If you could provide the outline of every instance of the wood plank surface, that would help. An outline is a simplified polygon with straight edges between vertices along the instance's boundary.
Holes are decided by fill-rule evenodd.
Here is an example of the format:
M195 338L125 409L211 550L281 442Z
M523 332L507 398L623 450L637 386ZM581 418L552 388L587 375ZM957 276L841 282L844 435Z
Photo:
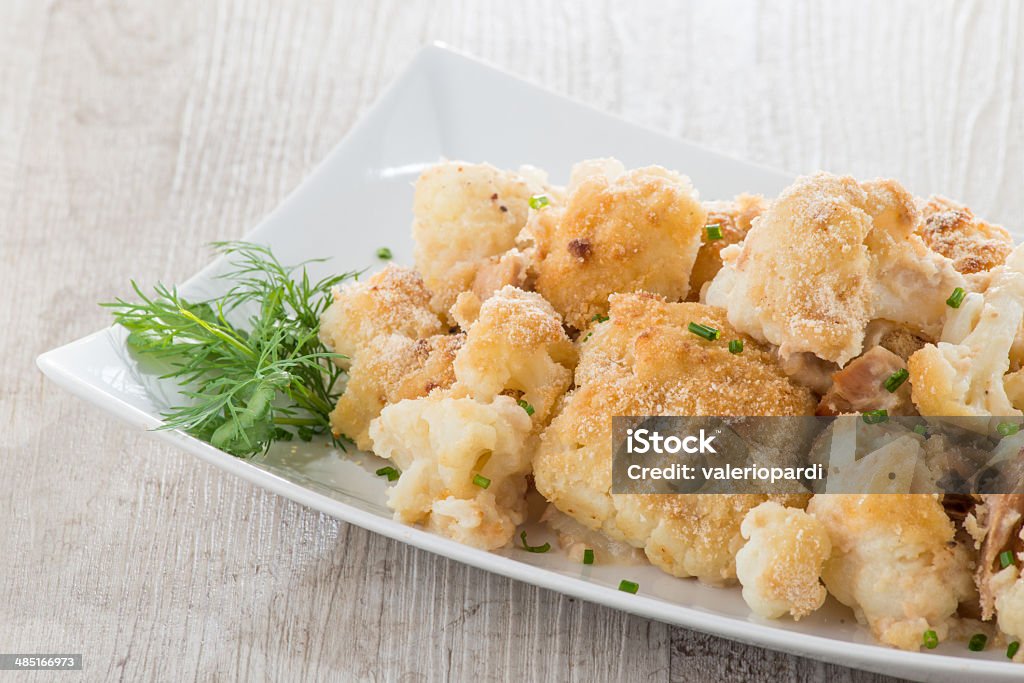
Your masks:
M33 364L36 354L107 324L96 302L128 293L127 280L180 282L206 260L205 242L240 236L304 178L423 44L439 39L552 89L639 123L751 160L800 172L822 168L865 176L894 175L918 193L939 192L962 199L991 219L1024 229L1024 15L1018 2L625 2L360 2L0 0L0 350L0 469L0 651L81 652L88 673L56 676L60 680L394 680L877 681L882 677L725 641L585 603L457 564L331 519L258 489L111 420L43 379Z

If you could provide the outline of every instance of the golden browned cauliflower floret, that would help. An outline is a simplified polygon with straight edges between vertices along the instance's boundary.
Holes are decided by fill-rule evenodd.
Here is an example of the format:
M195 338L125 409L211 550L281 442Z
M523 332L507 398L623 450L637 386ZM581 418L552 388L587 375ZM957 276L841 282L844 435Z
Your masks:
M532 212L520 242L528 244L536 274L535 288L564 316L566 324L582 330L595 315L607 313L609 295L616 292L648 291L679 301L688 293L690 273L700 245L700 236L705 223L705 214L688 179L662 167L650 167L627 171L615 160L596 160L576 165L564 200Z
M470 398L457 398L438 392L426 398L401 401L384 408L379 418L371 424L370 433L377 455L393 460L402 472L397 484L387 491L387 504L394 510L396 518L407 523L420 523L450 538L479 548L494 549L505 545L524 518L526 477L530 470L532 420L514 398L499 395L489 402L480 402ZM485 488L473 480L478 475L489 480Z
M946 297L965 281L949 259L930 250L914 231L920 216L911 196L895 181L883 180L859 183L852 178L820 173L798 179L755 222L742 245L722 249L723 266L705 292L706 303L727 308L730 322L741 331L778 346L783 357L806 351L841 366L861 353L868 323L879 318L903 324L931 339L937 338L944 318Z
M969 208L942 196L934 195L925 200L918 201L924 220L917 231L931 249L951 259L958 272L970 274L988 270L1003 263L1014 246L1011 235L1003 227L989 223L975 216Z
M361 450L370 450L373 445L369 435L369 426L386 405L402 400L425 396L435 390L449 388L455 381L453 366L455 355L464 342L464 335L436 335L425 339L413 340L398 334L377 337L362 348L349 370L346 388L330 416L332 432L337 436L345 435L352 439Z
M364 281L350 284L334 292L334 300L321 316L319 337L328 349L352 359L357 355L359 348L381 335L399 334L411 339L420 339L447 331L440 319L429 307L430 295L419 273L390 263L386 268ZM348 366L348 360L344 360L342 366Z
M1024 247L1011 252L1004 265L992 269L990 282L984 292L967 294L957 309L950 308L940 343L927 345L912 356L908 362L913 400L922 415L943 416L1006 416L1021 415L1007 391L1007 385L1013 386L1013 375L1006 375L1011 366L1011 356L1024 319ZM1019 403L1024 396L1015 395Z
M861 623L866 623L881 642L904 650L918 650L922 644L922 633L933 629L941 641L945 639L954 621L959 602L974 595L967 554L954 541L954 527L936 495L880 495L826 494L814 496L807 508L826 528L832 544L832 553L821 574L829 592L841 602L852 608Z
M534 420L540 425L546 422L555 403L569 387L576 358L575 347L566 335L557 312L538 294L506 286L482 304L477 319L469 328L466 343L456 356L454 368L460 387L479 400L488 400L499 394L512 392L532 407Z
M703 205L707 213L706 222L708 226L719 226L722 235L721 239L710 239L707 230L701 232L701 245L690 276L689 300L697 300L704 285L712 280L722 266L721 250L728 245L742 242L751 227L753 220L766 209L767 203L762 195L739 194L734 200L704 202Z
M741 526L741 533L747 542L736 555L736 572L742 587L742 595L749 607L758 615L774 619L789 613L797 620L817 610L824 603L827 593L820 580L823 565L831 553L831 543L823 524L799 508L788 508L769 500L748 512Z
M455 161L445 161L429 168L421 174L415 185L413 235L415 243L415 262L433 296L432 306L439 314L446 315L460 292L471 290L480 267L486 264L492 266L490 259L514 248L515 239L527 220L529 198L535 194L554 194L557 190L547 187L545 175L535 169L523 169L518 172L500 170L488 164L471 164ZM490 269L484 278L491 278L495 275Z
M746 512L769 497L762 495L611 495L612 415L724 415L813 414L814 403L809 391L792 383L780 370L766 347L731 328L721 310L694 303L668 303L661 297L644 293L611 295L608 321L596 325L590 338L583 342L575 389L566 398L560 412L545 431L534 464L535 487L557 508L585 526L644 550L653 564L676 576L695 576L709 583L724 583L735 578L734 556L743 543L739 527ZM709 325L721 330L721 339L709 342L687 331L690 321ZM742 354L730 354L727 344L733 337L746 340ZM799 505L800 495L779 498Z

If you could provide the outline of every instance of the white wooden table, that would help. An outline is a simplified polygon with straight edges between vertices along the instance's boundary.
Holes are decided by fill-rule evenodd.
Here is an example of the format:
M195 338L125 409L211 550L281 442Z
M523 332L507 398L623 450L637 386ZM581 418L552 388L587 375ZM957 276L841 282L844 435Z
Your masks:
M108 317L94 304L128 292L128 280L179 282L207 258L206 241L241 236L322 158L422 44L440 39L560 92L647 125L748 159L796 171L827 170L900 177L914 192L940 192L961 198L992 219L1024 228L1024 12L1016 2L714 3L683 5L637 2L294 2L151 0L143 2L0 0L0 349L0 651L81 652L88 674L64 674L66 680L571 679L682 680L877 680L873 675L752 648L615 612L456 564L355 528L259 490L112 421L43 380L32 364L37 353L105 325Z

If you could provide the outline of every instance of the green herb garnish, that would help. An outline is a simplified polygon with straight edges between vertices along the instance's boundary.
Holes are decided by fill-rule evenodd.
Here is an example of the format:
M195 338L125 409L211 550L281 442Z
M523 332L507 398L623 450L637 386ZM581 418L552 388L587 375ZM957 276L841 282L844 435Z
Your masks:
M583 555L582 563L585 565L590 565L594 564L594 553L593 549L588 548L584 550Z
M1015 564L1015 558L1013 553L1011 550L1007 550L1000 553L998 557L999 559L1000 567L1004 569L1011 566Z
M1020 641L1012 641L1008 646L1006 651L1006 655L1008 659L1012 659L1016 655L1020 648Z
M984 650L987 643L987 635L980 633L975 633L970 639L968 645L968 650L976 652Z
M964 289L960 287L956 287L946 301L946 304L952 308L958 309L962 303L966 295L966 293Z
M894 393L906 382L909 377L909 373L907 369L901 368L892 373L884 382L884 388L890 393Z
M382 476L386 477L390 481L394 481L398 480L400 476L400 472L396 468L388 466L376 470L375 474L378 476Z
M594 322L601 323L610 320L608 316L598 313L593 316L592 321Z
M927 436L927 427L922 424L918 424L914 426L913 431L918 434L923 436Z
M541 194L530 196L528 201L529 207L535 210L539 210L549 205L550 204L550 200L547 195Z
M923 634L923 645L928 649L934 649L939 645L939 640L936 631L928 629Z
M475 474L472 480L473 484L483 489L487 489L491 485L491 480L484 476L480 474Z
M1020 429L1020 424L1013 422L1002 422L997 425L996 430L1001 436L1010 436L1018 433Z
M517 403L527 414L528 416L532 416L535 412L535 408L525 400L519 399Z
M388 260L392 259L393 255L391 250L387 247L382 247L377 250L376 254L379 259L384 260Z
M883 409L862 412L862 420L867 424L877 424L886 422L889 419L887 410Z
M728 347L729 351L733 354L737 354L741 353L744 349L744 343L742 339L734 339L729 342Z
M711 341L717 340L722 335L718 329L695 322L690 322L687 329L692 333L705 339Z
M546 542L539 546L530 546L527 541L527 533L524 529L520 535L523 550L533 553L545 553L549 551L551 547L550 543Z
M128 331L127 346L134 352L169 365L169 370L160 378L176 380L188 402L165 411L161 430L180 429L234 455L246 457L265 452L273 441L290 439L292 433L305 440L316 434L330 434L329 415L339 397L335 385L343 372L333 361L342 356L327 351L318 337L320 315L331 302L331 288L358 274L353 271L311 283L305 267L311 260L291 267L283 266L266 246L243 242L217 242L212 246L227 259L231 269L221 277L231 288L218 298L198 302L182 298L176 289L157 284L149 297L134 280L131 284L140 302L115 301L101 305L112 310L114 321ZM334 443L344 449L340 436Z
M705 226L707 238L710 241L719 240L723 238L722 228L720 224L710 224Z
M633 594L637 593L639 588L639 584L631 581L625 580L621 580L619 585L618 590L629 593Z

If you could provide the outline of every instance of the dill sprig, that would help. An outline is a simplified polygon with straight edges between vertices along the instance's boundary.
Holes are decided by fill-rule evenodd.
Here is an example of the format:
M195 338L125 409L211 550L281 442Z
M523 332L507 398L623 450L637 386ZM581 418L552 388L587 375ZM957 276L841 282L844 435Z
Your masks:
M319 317L331 300L331 288L359 273L348 272L311 283L305 266L323 259L302 262L295 266L283 266L267 247L249 242L215 242L212 247L227 257L232 269L221 277L232 284L228 292L217 298L194 303L180 296L177 290L157 283L153 295L147 295L134 280L131 284L140 301L136 303L121 300L100 304L111 309L116 323L128 330L127 344L133 352L164 362L172 368L160 378L176 380L189 404L169 408L159 429L180 429L232 454L245 457L263 453L275 440L311 439L314 434L329 433L329 415L337 399L336 385L343 372L334 361L342 356L329 352L318 339ZM228 318L245 318L244 327L233 324Z

